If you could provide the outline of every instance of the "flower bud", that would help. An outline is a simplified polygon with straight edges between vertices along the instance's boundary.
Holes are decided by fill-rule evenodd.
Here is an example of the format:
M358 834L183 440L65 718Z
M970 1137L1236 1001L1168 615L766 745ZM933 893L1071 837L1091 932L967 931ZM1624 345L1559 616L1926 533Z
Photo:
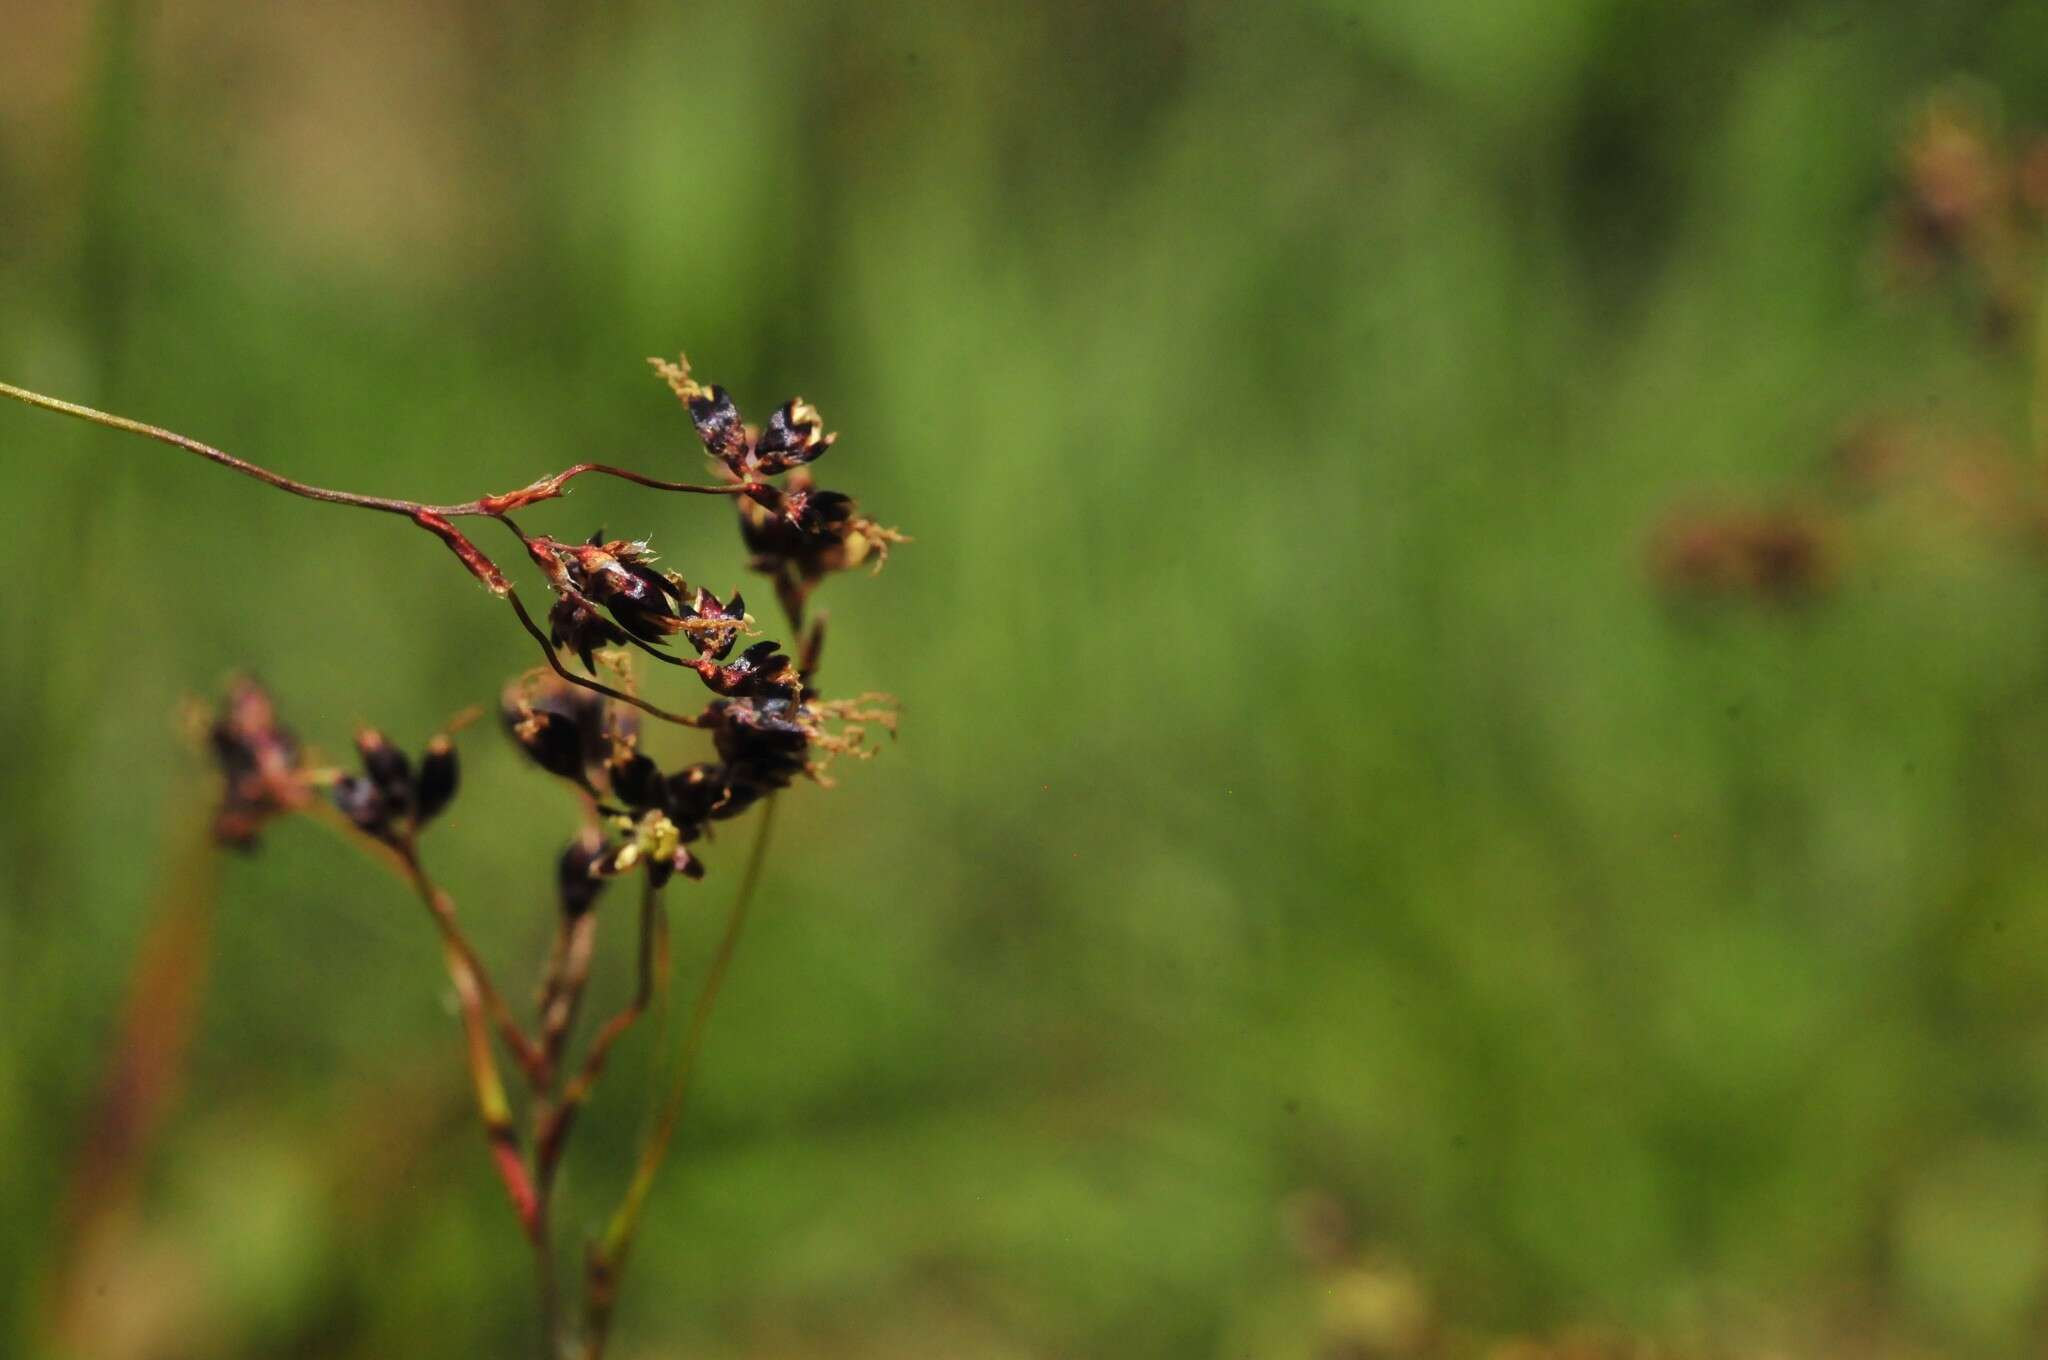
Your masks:
M689 663L709 689L724 696L768 699L797 697L800 681L789 657L781 652L779 642L765 641L748 647L731 664L719 665L704 657Z
M712 817L726 797L726 789L720 765L699 761L667 777L665 803L673 817L680 823L687 825L700 823Z
M508 731L522 751L543 769L558 776L580 783L585 780L584 742L574 720L549 710L528 708L524 713L507 712Z
M568 650L577 655L588 672L596 673L594 652L600 647L621 646L627 642L627 636L623 630L580 602L565 596L558 599L549 614L549 635L551 644L559 650Z
M416 783L416 816L421 825L431 820L447 807L457 791L460 780L459 763L454 745L447 735L439 734L430 740L419 766Z
M685 616L699 623L724 624L729 622L729 626L691 627L688 631L689 640L700 656L709 656L720 661L726 660L737 641L746 612L742 595L736 590L728 602L720 603L710 590L699 586L693 605L683 609Z
M597 875L605 856L601 839L593 829L587 829L566 847L558 861L557 879L559 903L563 914L570 919L581 917L593 907L607 885L607 880Z
M336 806L359 830L382 839L389 837L391 810L383 793L370 778L345 774L334 783L331 793Z
M658 805L663 799L664 787L660 770L652 759L636 751L627 751L622 749L606 764L610 787L620 801L633 809L642 809Z
M821 419L816 410L800 398L792 398L775 411L758 439L752 464L756 475L772 476L815 460L831 446L838 436L824 432Z
M724 388L715 384L707 388L693 384L696 392L685 401L701 441L712 456L737 471L745 446L745 429L737 408Z
M392 745L375 729L365 728L358 733L356 742L365 771L392 810L401 813L412 804L414 797L413 778L410 762L404 753Z

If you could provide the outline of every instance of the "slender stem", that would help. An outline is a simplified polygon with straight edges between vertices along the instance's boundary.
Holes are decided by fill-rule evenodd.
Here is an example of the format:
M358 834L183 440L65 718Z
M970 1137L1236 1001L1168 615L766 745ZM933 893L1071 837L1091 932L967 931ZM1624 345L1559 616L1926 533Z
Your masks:
M650 1007L655 991L662 916L660 895L650 876L644 875L639 920L639 939L636 989L630 1001L608 1020L591 1043L581 1068L537 1125L536 1142L537 1173L544 1197L552 1183L575 1118L601 1076L611 1049Z
M571 923L567 932L560 975L542 1017L542 1048L550 1086L557 1073L578 1013L593 961L597 918L593 911Z
M2048 288L2036 286L2032 361L2032 380L2029 405L2030 449L2035 463L2048 462Z
M612 477L655 490L702 495L743 495L759 490L759 483L736 483L709 485L673 482L655 478L611 465L585 462L540 479L517 491L478 498L476 513L496 515L566 494L563 489L573 478L592 473Z
M562 982L562 973L567 956L570 931L575 923L565 916L558 921L556 932L550 946L537 991L535 1009L537 1021L544 1026ZM545 1034L543 1029L543 1047L545 1048Z
M341 491L307 484L235 456L203 442L157 426L0 382L0 396L47 410L168 444L302 498L413 517L425 514L446 519L489 516L565 495L566 483L583 474L605 475L660 491L723 496L745 494L754 487L745 483L710 485L666 481L607 464L582 463L540 479L519 490L451 504L437 504Z
M481 1006L531 1085L539 1086L545 1082L547 1065L543 1051L524 1033L461 929L449 895L429 883L411 850L400 851L399 858L415 885L426 885L420 892L450 953L460 960L477 989Z
M538 642L551 669L563 680L628 704L664 721L687 727L701 727L707 724L699 717L679 714L650 703L632 694L575 674L562 665L551 642L534 621L515 591L508 589L505 595L523 627Z
M536 1280L543 1360L559 1360L563 1353L562 1318L549 1204L546 1194L538 1199L536 1228L532 1238L535 1254Z
M544 1077L536 1085L528 1119L536 1134L533 1160L539 1223L534 1243L545 1358L559 1360L562 1353L562 1316L552 1229L553 1211L554 1165L539 1135L554 1117L554 1086L558 1078L562 1055L572 1029L582 993L588 979L595 946L596 916L592 913L573 919L564 919L557 933L542 990L540 1006L541 1044L544 1057Z
M585 1331L583 1360L601 1360L608 1337L619 1282L644 1209L682 1113L711 1012L716 1003L761 880L777 799L772 794L765 803L745 870L719 942L689 1017L675 1071L658 1117L643 1145L631 1183L601 1238L590 1247L585 1266Z
M450 897L436 886L422 897L443 939L444 946L459 956L474 979L487 1016L515 1061L531 1081L540 1070L541 1052L520 1026L491 979L490 973L463 934ZM316 799L305 806L315 819L366 851L400 878L416 888L426 879L414 852L363 834L325 801Z
M711 486L667 481L606 464L582 463L540 479L519 490L453 504L437 504L333 490L298 481L199 441L166 429L0 382L0 397L158 441L216 463L282 491L311 500L400 515L444 541L471 574L495 595L508 599L523 628L535 639L551 669L566 681L636 707L661 720L685 726L703 726L701 720L675 713L592 679L577 676L562 665L547 634L538 627L500 568L451 522L464 516L499 519L534 552L535 543L507 518L511 510L564 495L568 482L584 474L605 475L655 490L721 496L744 494L760 489L757 483L737 483ZM686 664L664 655L661 659Z
M482 991L472 957L444 933L444 954L450 979L456 989L465 1035L467 1064L495 1167L526 1235L537 1244L544 1240L542 1207L523 1161L510 1104L495 1064ZM405 856L408 875L418 895L438 919L446 908L445 897L412 856Z
M247 461L202 442L153 425L48 396L1 382L0 395L34 406L162 442L221 465L289 493L309 499L413 517L423 510L446 517L483 513L473 502L466 506L430 506L417 502L337 491L304 483Z

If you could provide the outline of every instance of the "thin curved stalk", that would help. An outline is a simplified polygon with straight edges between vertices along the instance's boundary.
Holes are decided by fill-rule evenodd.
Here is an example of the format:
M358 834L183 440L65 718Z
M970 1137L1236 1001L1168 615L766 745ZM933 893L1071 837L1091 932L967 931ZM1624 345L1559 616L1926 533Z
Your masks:
M608 1338L619 1283L646 1204L682 1114L709 1018L723 985L760 882L772 831L776 797L767 798L745 870L722 934L689 1017L677 1065L658 1116L644 1143L629 1187L602 1236L590 1246L585 1265L585 1333L581 1360L601 1360Z
M0 382L0 395L25 404L165 443L302 498L416 518L423 514L447 519L490 516L565 495L568 482L587 474L608 476L659 491L718 496L741 495L754 488L745 483L710 485L668 481L607 464L584 462L541 478L518 490L452 504L432 504L408 499L367 495L311 485L274 471L187 436L148 423Z
M606 1022L592 1041L577 1074L566 1083L560 1095L537 1124L535 1157L537 1173L543 1197L551 1186L576 1118L602 1074L611 1050L649 1009L655 994L663 919L660 890L654 887L651 876L642 875L636 991L626 1004Z

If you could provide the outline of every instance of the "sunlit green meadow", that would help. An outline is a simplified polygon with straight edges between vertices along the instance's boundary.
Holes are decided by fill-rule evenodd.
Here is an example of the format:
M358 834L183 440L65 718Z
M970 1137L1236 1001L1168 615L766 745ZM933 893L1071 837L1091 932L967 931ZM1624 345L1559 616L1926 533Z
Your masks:
M624 1299L619 1356L1314 1357L1451 1353L1584 1328L1665 1339L1675 1354L2022 1354L2048 1314L2048 564L2027 534L1986 532L1938 496L1837 507L1825 463L1845 424L1884 411L1998 442L2025 487L2040 443L2033 320L1991 345L1957 287L1887 288L1881 246L1914 111L1957 78L2011 130L2048 125L2048 23L2028 5L1658 5L1609 0L969 7L234 6L28 3L0 20L0 378L161 423L312 482L445 502L591 458L692 478L703 464L687 419L643 359L682 350L753 412L801 392L842 436L819 473L913 536L882 573L829 584L831 683L900 697L901 738L785 801L777 849ZM14 406L0 412L0 1153L0 1354L46 1355L65 1200L148 923L185 885L210 788L181 714L237 670L261 674L305 738L337 757L360 721L413 745L537 659L504 610L404 522L291 500L159 446ZM174 1109L148 1146L119 1243L92 1262L92 1356L527 1355L533 1326L527 1261L473 1128L433 934L403 891L314 825L285 824L221 871L203 994ZM549 938L551 864L576 810L483 722L463 735L467 788L429 849L495 967L520 978ZM1830 518L1834 577L1804 603L1669 601L1645 564L1673 508L1793 501ZM651 536L666 564L722 590L749 579L724 506L587 482L527 527ZM566 1227L593 1229L625 1181L652 1031L625 1047L573 1155ZM722 837L675 899L680 980L701 969L746 845ZM621 931L598 986L627 986Z

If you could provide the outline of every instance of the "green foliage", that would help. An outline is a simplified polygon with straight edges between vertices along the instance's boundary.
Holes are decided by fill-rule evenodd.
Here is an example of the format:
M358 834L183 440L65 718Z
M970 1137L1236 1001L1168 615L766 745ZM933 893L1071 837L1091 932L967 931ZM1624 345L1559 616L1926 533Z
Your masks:
M754 411L801 391L842 435L831 461L873 514L915 535L881 579L832 582L832 683L902 697L902 740L784 808L789 842L740 956L622 1308L619 1355L1221 1356L1303 1287L1281 1214L1292 1191L1335 1195L1375 1251L1413 1265L1458 1324L1490 1333L1598 1319L1660 1331L1731 1297L1768 1312L1855 1288L1899 1330L1955 1353L2013 1354L2040 1306L2048 1139L2048 675L2042 562L2008 545L1879 515L1858 531L1839 590L1804 610L1663 608L1642 565L1657 517L1695 494L1767 499L1809 477L1841 421L1870 409L1931 410L2028 446L2028 351L1987 352L1945 296L1881 297L1870 267L1901 135L1927 89L1978 72L2016 125L2042 121L2043 24L2026 6L1445 4L631 7L192 7L140 17L140 55L35 3L0 70L0 377L167 425L312 482L441 501L508 487L587 456L695 477L691 426L641 358L683 349ZM0 1015L0 1353L29 1353L63 1192L155 886L190 815L178 703L249 667L330 756L363 718L409 748L532 660L527 642L438 546L401 524L290 500L146 442L0 409L0 567ZM209 984L180 1105L149 1160L140 1232L190 1287L105 1302L155 1320L155 1355L515 1354L529 1333L526 1264L470 1123L432 935L402 891L303 826L226 869ZM501 977L545 939L550 864L573 812L485 728L464 736L466 790L432 851ZM694 583L747 584L724 506L583 483L529 529L644 534ZM588 1229L616 1194L642 1111L620 1080L593 1107L564 1223ZM679 980L696 976L745 845L726 837L679 896ZM39 68L134 82L121 96L40 95ZM1278 1328L1304 1348L1316 1318L1290 1303Z

